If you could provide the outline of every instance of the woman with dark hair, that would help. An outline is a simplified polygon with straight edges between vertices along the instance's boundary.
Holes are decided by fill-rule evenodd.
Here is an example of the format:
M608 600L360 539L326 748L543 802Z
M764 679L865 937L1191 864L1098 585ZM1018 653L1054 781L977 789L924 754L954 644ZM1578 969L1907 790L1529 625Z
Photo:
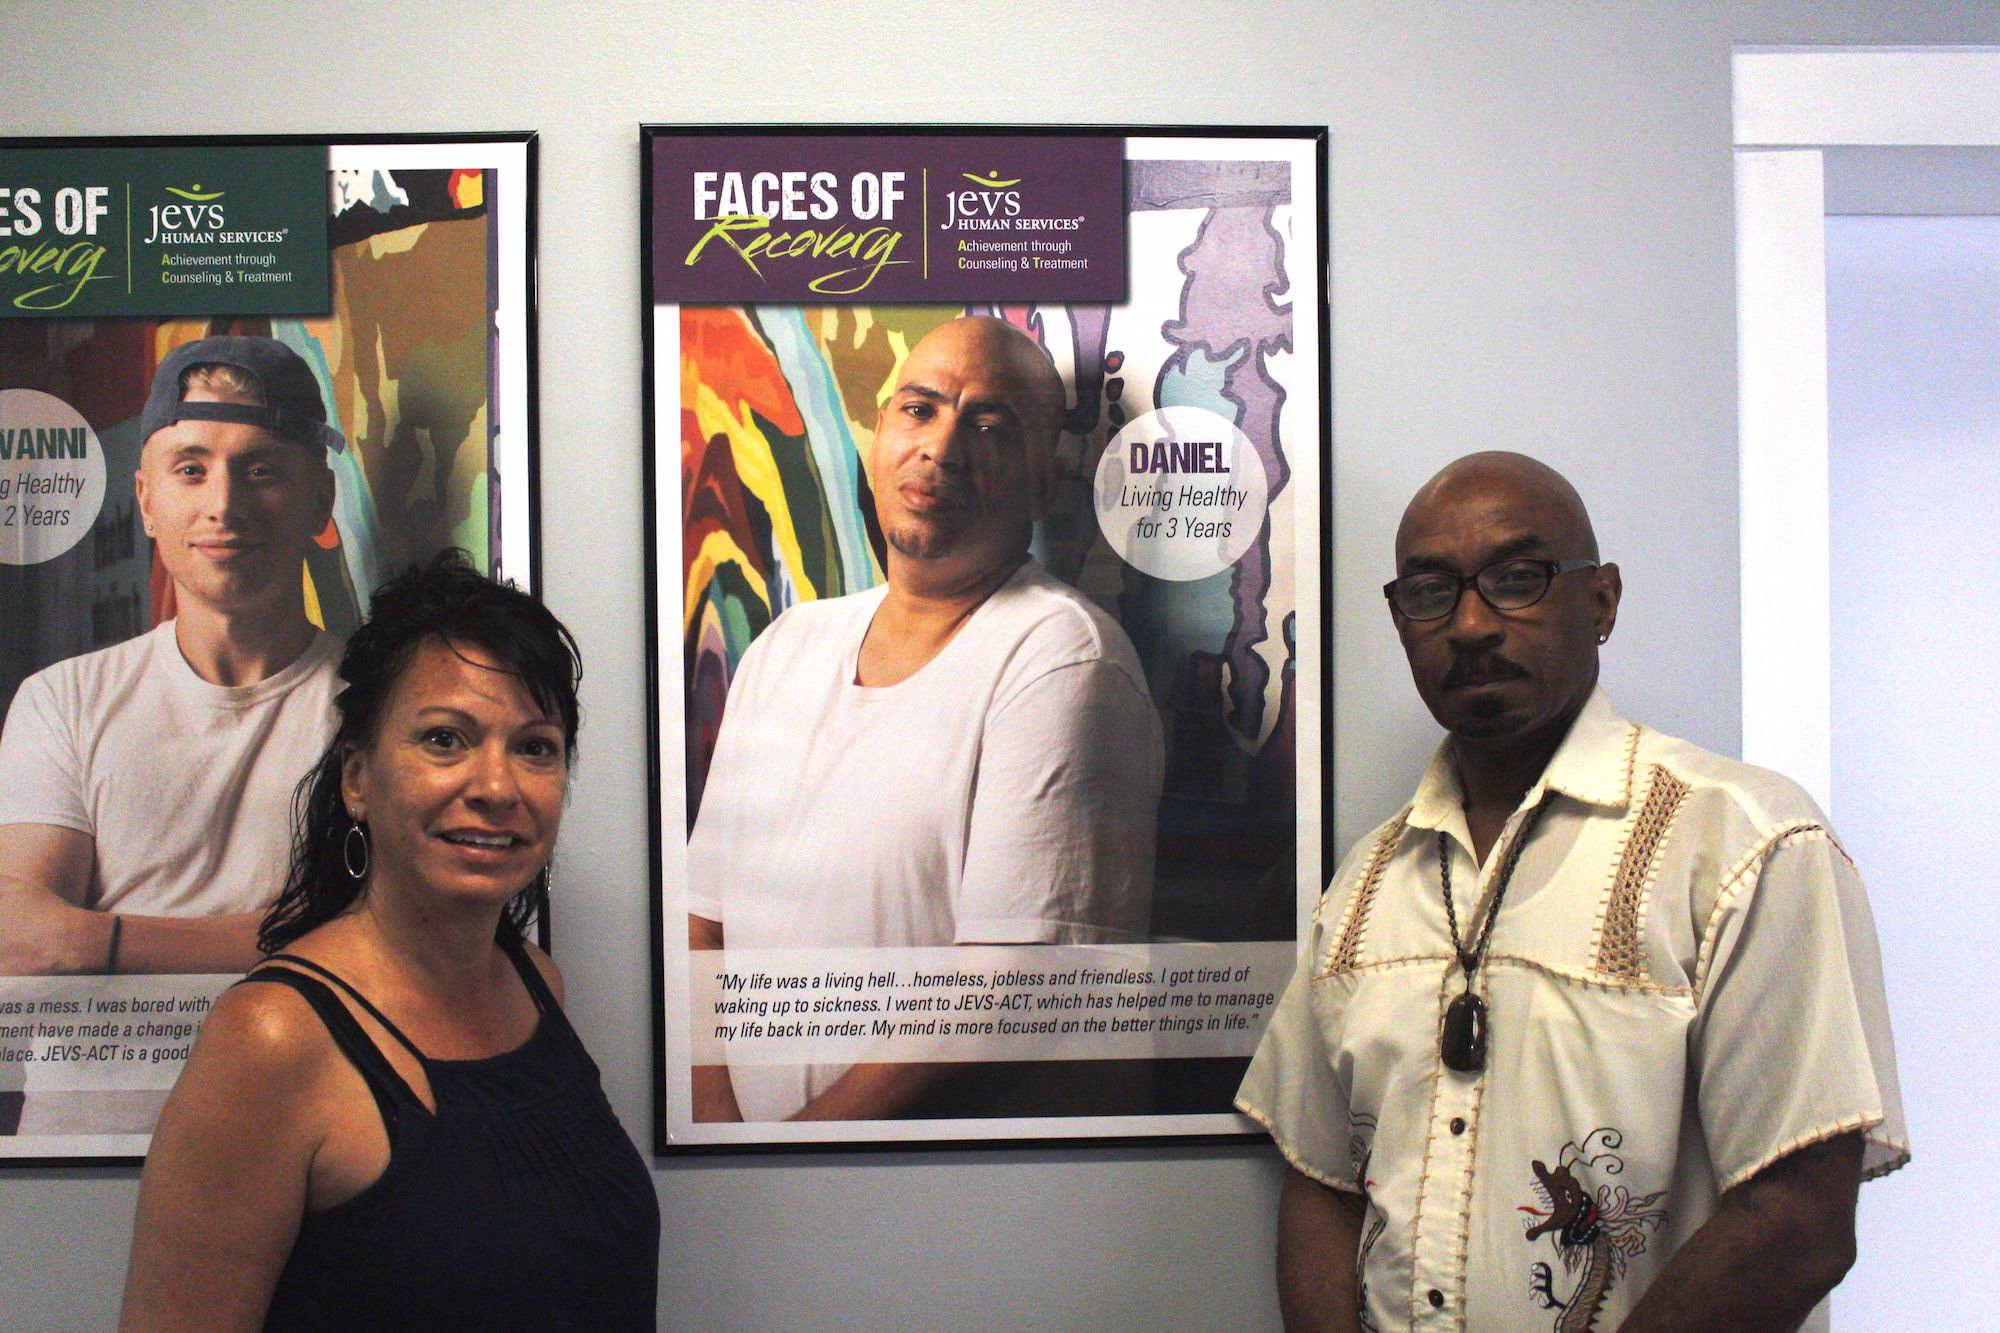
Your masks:
M336 739L299 792L299 824L289 880L259 936L268 960L216 1003L160 1120L142 1181L122 1329L651 1329L654 1325L658 1210L648 1171L609 1110L593 1064L560 1010L561 981L552 963L521 934L542 907L577 734L579 662L571 636L534 598L480 576L454 551L383 586L344 654Z

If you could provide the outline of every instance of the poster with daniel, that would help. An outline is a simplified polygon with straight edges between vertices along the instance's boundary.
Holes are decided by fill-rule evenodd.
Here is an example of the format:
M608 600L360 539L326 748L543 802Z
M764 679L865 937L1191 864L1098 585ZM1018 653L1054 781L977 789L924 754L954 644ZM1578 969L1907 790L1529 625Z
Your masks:
M659 948L659 1149L1241 1134L1231 1092L1292 966L1300 924L1323 874L1316 830L1325 804L1324 130L972 129L649 127L644 138L651 442L650 455Z
M0 625L0 1121L0 1161L138 1157L211 1001L257 959L257 929L290 869L294 791L331 738L341 649L378 583L444 547L462 547L479 568L533 585L530 291L533 136L0 141Z

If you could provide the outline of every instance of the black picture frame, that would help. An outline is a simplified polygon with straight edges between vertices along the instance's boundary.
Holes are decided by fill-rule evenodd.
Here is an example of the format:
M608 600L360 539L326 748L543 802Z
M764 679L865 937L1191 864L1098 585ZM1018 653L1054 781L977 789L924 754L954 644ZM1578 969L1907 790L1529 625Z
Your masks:
M1132 162L1170 161L1177 150L1191 162L1284 162L1284 291L1266 293L1289 315L1292 357L1283 382L1293 433L1284 440L1292 470L1287 524L1298 638L1286 656L1298 679L1293 718L1311 716L1311 737L1293 737L1295 763L1312 772L1312 796L1296 795L1290 811L1294 864L1281 940L1271 940L1276 986L1280 990L1330 864L1321 854L1321 831L1333 825L1331 601L1331 396L1327 172L1328 134L1324 127L717 125L647 125L641 132L641 315L645 346L645 509L651 877L655 1152L666 1155L730 1152L1251 1141L1264 1136L1252 1121L1229 1110L1227 1101L1268 1008L1239 1042L1241 1053L1209 1062L1202 1112L1113 1116L988 1116L854 1121L828 1128L778 1120L705 1133L689 1115L690 1020L682 1006L690 995L684 909L689 774L686 610L671 632L662 620L665 607L688 604L681 553L687 537L682 510L685 439L681 431L679 331L664 320L687 318L681 308L655 304L658 229L658 147L682 136L794 137L809 159L812 140L826 136L1092 136L1126 140L1130 189ZM1181 183L1199 208L1201 181ZM1100 451L1110 432L1101 425L1095 444ZM1217 178L1242 183L1218 167Z
M489 572L538 593L541 585L537 345L538 136L530 131L423 134L12 137L0 139L0 154L11 149L71 150L300 145L326 147L330 188L329 264L334 264L336 309L325 317L133 317L88 321L0 320L0 333L12 354L0 370L0 388L53 383L21 351L55 324L66 347L99 333L122 342L121 384L100 427L137 449L135 393L142 401L155 350L211 333L267 333L305 350L349 440L335 475L367 495L367 523L356 528L337 500L332 530L339 534L325 569L307 564L321 598L316 613L329 631L347 628L364 612L371 584L442 545L469 545ZM379 389L393 373L413 376L413 390L444 371L342 361L320 328L346 320L406 334L413 344L449 337L484 379L453 379L459 410L471 405L463 439L482 451L460 472L454 504L465 509L448 533L383 516L396 497L381 462L393 445L409 414L385 409ZM43 1132L35 1128L33 1087L0 1087L0 1167L137 1165L145 1155L148 1131ZM183 1008L201 1009L235 978L219 973L184 977L0 978L0 1006L43 991L74 991L85 1001L147 985ZM410 278L428 283L421 298L394 302L395 278L385 277L383 292L342 304L340 265L367 263L360 251L387 235ZM103 616L103 601L85 608L65 592L49 597L48 621L95 619L99 638L115 643L151 618L141 603L127 616ZM480 272L482 288L454 300L439 274ZM0 598L29 596L29 577L17 568L0 571ZM150 560L143 536L110 542L136 568ZM342 212L343 172L370 198ZM100 645L92 642L48 652L29 669ZM5 663L6 706L27 672ZM19 1027L14 1015L0 1014L0 1032ZM165 1076L143 1091L164 1098ZM168 1076L179 1069L179 1057L159 1061ZM346 420L355 402L369 419ZM547 920L538 923L541 943L549 945Z

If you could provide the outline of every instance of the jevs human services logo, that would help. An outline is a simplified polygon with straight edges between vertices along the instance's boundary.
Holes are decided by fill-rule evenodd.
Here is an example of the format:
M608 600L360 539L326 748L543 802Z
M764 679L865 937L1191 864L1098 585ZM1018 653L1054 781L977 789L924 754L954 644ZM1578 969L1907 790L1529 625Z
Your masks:
M265 288L292 284L297 278L289 266L279 264L279 250L288 240L290 228L284 225L257 227L232 225L227 190L205 189L198 181L186 187L168 185L161 188L161 201L148 204L145 234L139 242L157 252L159 282L166 287L204 286L214 288L249 286Z
M1003 179L998 170L984 174L960 173L973 188L955 188L946 193L942 231L955 232L954 263L960 271L996 271L1010 273L1088 273L1094 256L1080 252L1074 234L1089 221L1084 214L1068 214L1061 209L1062 200L1043 201L1022 174Z
M997 171L984 176L968 172L960 175L978 188L952 191L946 194L946 218L940 225L946 231L962 225L973 227L1004 227L1012 224L1005 220L1018 216L1021 210L1021 193L1015 187L1021 183L1021 178L1000 179Z
M149 209L151 229L144 241L150 244L171 243L180 241L197 242L213 239L213 234L226 226L226 217L222 202L226 192L218 190L205 192L198 182L189 189L166 187L166 193L186 202L154 204Z

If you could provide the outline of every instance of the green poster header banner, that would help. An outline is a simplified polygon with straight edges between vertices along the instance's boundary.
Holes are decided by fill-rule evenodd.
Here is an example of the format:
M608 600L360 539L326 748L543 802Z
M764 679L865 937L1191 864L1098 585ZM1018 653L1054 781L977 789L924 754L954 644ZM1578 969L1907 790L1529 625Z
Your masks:
M326 224L328 208L327 152L324 145L133 145L0 148L0 318L325 314L331 306Z

